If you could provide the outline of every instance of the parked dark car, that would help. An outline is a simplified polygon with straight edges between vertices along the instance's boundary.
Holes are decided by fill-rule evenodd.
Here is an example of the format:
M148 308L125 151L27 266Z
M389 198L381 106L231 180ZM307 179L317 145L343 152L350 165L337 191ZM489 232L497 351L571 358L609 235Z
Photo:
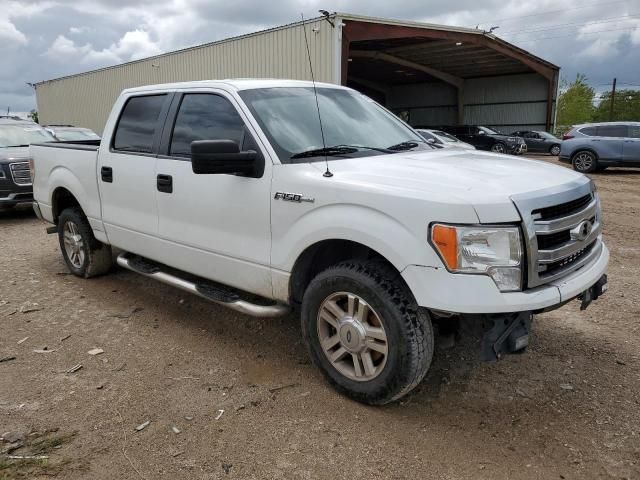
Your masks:
M560 152L562 140L545 131L516 131L510 135L515 136L522 137L526 143L528 152L533 153L548 153L555 156L558 156Z
M44 127L59 141L67 142L72 141L100 140L100 136L88 128L78 127L71 125L48 125Z
M22 203L30 204L33 200L32 186L29 163L30 157L29 144L34 143L56 141L51 134L34 122L4 117L0 119L0 210L12 207Z
M589 173L598 170L603 170L610 166L625 167L640 167L640 122L603 122L605 123L577 125L564 135L559 160L572 163L574 169L583 173Z
M481 150L486 150L498 153L507 153L517 155L522 154L527 152L527 146L522 137L506 135L484 126L464 125L462 126L442 126L437 129L453 135L462 141L470 144Z

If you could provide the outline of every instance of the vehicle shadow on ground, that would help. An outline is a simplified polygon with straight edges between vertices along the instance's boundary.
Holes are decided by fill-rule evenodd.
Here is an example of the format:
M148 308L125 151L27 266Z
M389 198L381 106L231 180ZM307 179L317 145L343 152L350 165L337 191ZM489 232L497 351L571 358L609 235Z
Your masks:
M607 176L628 175L640 175L640 169L616 168L609 168L606 170L593 173L598 176Z
M13 220L32 219L35 217L35 213L31 207L17 207L6 209L0 209L0 222L9 222Z
M534 400L540 406L544 406L566 392L560 385L574 381L566 378L567 365L584 361L586 369L597 373L603 361L613 362L608 352L601 351L596 354L592 351L597 339L592 339L585 334L568 329L554 330L554 326L534 320L531 348L526 353L509 355L497 362L482 362L479 358L477 339L463 337L453 348L443 349L436 345L433 363L426 377L412 394L379 410L395 416L396 407L401 407L405 414L409 404L423 414L428 410L440 411L435 405L457 405L463 409L475 409L480 404L505 403ZM240 363L246 366L257 358L273 384L284 383L294 380L312 388L331 388L311 363L301 335L299 316L295 313L275 319L258 319L237 313L124 270L118 269L114 273L96 281L108 282L110 287L126 293L128 303L146 309L154 317L159 310L163 312L163 322L171 322L172 330L179 329L184 332L186 338L202 337L202 331L228 346L236 359L246 359ZM571 396L564 395L560 400L566 408L578 407ZM346 401L355 407L360 405L343 397L333 396L339 404ZM240 371L241 378L255 372ZM547 407L545 415L556 416ZM105 300L105 310L112 309ZM189 350L193 345L184 345Z

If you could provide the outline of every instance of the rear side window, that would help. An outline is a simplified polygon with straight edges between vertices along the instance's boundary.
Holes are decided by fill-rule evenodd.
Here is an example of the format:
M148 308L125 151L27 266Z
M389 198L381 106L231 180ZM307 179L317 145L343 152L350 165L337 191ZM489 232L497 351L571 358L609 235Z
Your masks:
M195 140L232 140L238 143L242 149L245 130L244 122L232 104L224 97L213 94L186 94L183 98L177 115L171 140L170 155L185 156L191 156L190 143Z
M597 127L597 136L606 137L627 137L627 127L623 125L604 125Z
M637 126L633 125L628 127L629 130L628 137L633 138L640 138L640 126Z
M584 135L591 136L595 136L597 135L596 130L597 132L597 127L584 127L586 128L579 129L579 132Z
M154 136L160 127L159 117L166 97L164 93L163 95L157 95L134 97L130 98L126 103L124 107L115 132L113 144L113 149L131 152L152 153Z

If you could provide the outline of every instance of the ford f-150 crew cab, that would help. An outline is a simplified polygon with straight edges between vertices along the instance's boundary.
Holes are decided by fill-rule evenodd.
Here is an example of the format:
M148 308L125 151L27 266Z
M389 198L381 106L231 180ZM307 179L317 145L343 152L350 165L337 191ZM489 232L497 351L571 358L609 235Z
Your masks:
M119 248L118 265L247 314L266 317L284 314L293 306L301 311L302 333L314 362L338 390L370 404L383 404L405 395L423 379L431 363L434 341L432 322L456 318L471 319L484 328L480 351L489 359L526 348L531 317L578 298L584 308L606 290L607 249L602 240L600 199L592 181L582 174L541 162L485 152L434 149L411 128L368 97L348 88L325 84L307 82L280 80L227 80L147 86L125 90L117 100L99 142L43 144L32 146L35 212L53 225L47 231L57 232L63 257L72 273L85 278L105 273L112 267L112 247Z

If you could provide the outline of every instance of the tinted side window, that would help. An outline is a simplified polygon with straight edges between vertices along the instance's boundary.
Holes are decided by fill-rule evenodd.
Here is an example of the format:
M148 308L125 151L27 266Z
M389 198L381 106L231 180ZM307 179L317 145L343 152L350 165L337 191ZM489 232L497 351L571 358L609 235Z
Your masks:
M597 135L605 137L626 137L626 133L627 127L623 125L605 125L597 127Z
M581 129L578 131L584 135L591 136L596 136L596 127L586 127Z
M159 118L166 95L158 95L135 97L130 98L125 105L116 128L113 144L114 149L134 152L151 153L153 145L154 136L157 130L160 126Z
M236 141L242 147L243 139L245 130L244 123L234 107L226 98L212 94L186 94L181 103L175 123L171 141L170 154L180 156L191 156L190 144L193 140L217 140L228 139Z
M629 125L628 130L629 128L628 137L633 138L640 138L640 126L630 126Z

